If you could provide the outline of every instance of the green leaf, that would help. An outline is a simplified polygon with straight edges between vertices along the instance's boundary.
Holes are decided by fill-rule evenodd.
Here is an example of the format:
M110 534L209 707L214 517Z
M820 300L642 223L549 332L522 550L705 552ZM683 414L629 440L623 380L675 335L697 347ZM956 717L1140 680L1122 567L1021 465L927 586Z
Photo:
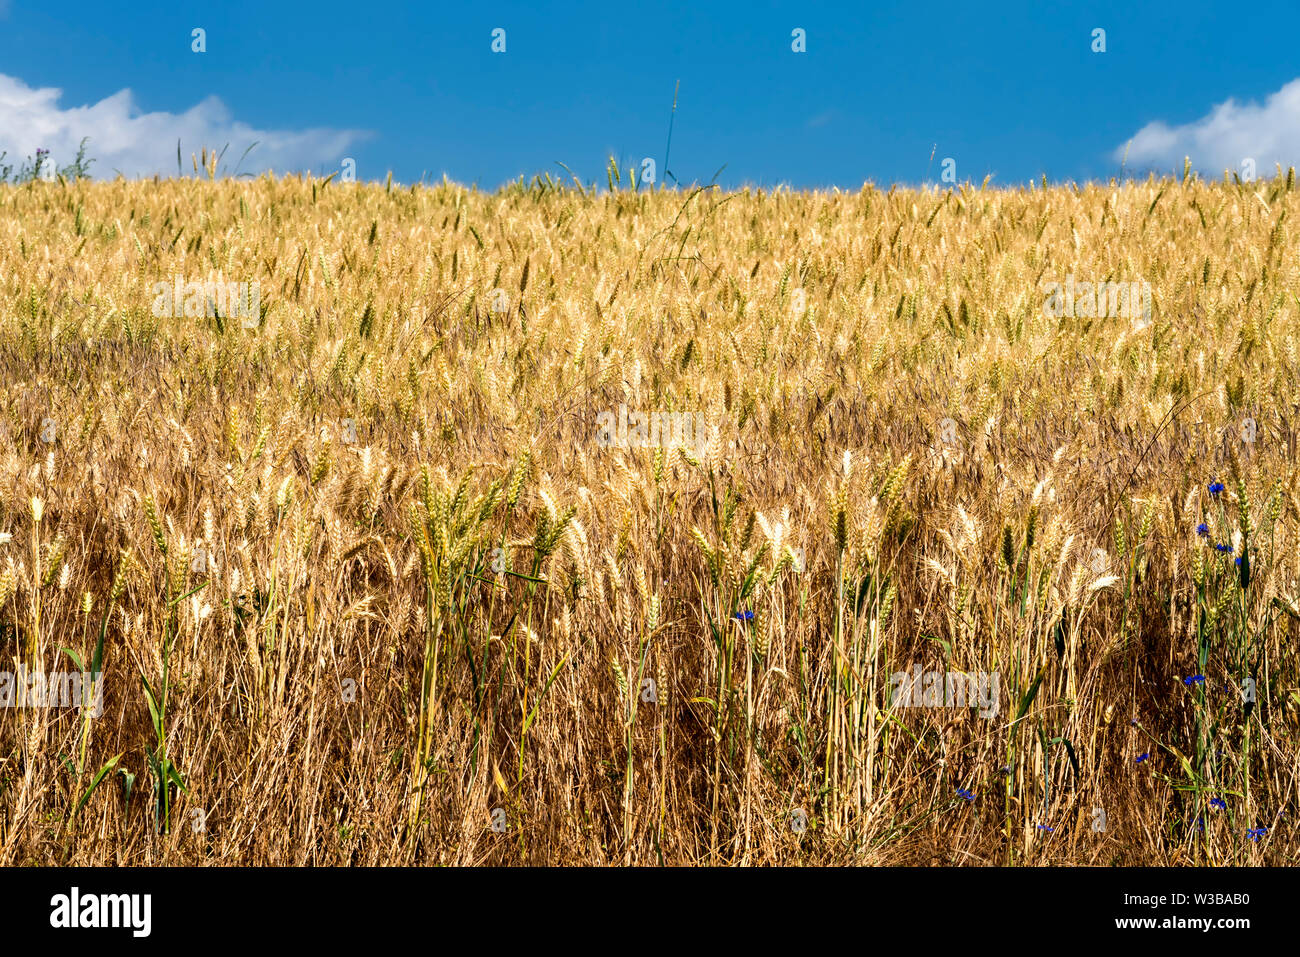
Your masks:
M188 592L168 602L169 607L175 605L199 591L203 588L207 586L208 582L205 581Z
M535 577L520 573L508 569L505 570L505 574L528 581L538 583L545 583L547 579L540 577Z
M1045 673L1041 669L1027 691L1022 697L1014 721L1012 722L1013 726L1021 720L1028 711L1034 700L1042 682Z
M872 576L869 572L861 580L858 587L854 606L856 615L861 616L863 613L863 609L871 589L872 583Z
M129 805L130 798L134 785L136 779L136 775L124 768L119 768L117 772L123 779L124 796L123 801L124 805Z
M105 764L96 774L74 808L72 815L75 818L97 787L116 765L123 754L119 753ZM128 775L133 783L134 776ZM123 770L121 773L128 773Z
M91 672L94 677L102 673L102 665L104 644L112 608L111 602L107 613L102 621L99 636L92 657Z
M950 660L952 656L952 647L950 642L936 636L928 635L922 635L922 637L940 644L944 649L946 658Z
M540 695L537 696L533 707L526 719L523 728L523 733L526 734L529 727L536 716L541 703L546 694L560 672L567 663L567 658L560 661L553 670Z
M169 759L164 762L166 778L172 782L182 791L188 793L185 783L180 773L172 761Z
M157 702L147 680L141 672L141 677L145 690L147 703L151 716L154 729L157 736L161 739L163 735L162 726L162 721Z
M1067 739L1062 738L1061 741L1065 746L1071 765L1073 769L1076 783L1080 778L1080 766L1071 742Z

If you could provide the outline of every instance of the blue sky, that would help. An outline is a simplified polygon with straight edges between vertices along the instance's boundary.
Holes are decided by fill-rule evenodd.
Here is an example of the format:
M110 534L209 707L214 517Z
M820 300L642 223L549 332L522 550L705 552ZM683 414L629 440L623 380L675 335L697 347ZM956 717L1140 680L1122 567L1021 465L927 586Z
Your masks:
M1120 170L1116 151L1142 130L1128 163L1129 172L1180 167L1185 152L1206 176L1253 157L1264 176L1279 162L1300 164L1300 90L1293 4L1004 2L988 5L929 2L842 3L504 3L63 3L0 0L0 147L12 160L43 145L64 162L80 136L89 134L94 175L175 173L178 134L190 173L189 152L229 141L228 168L254 139L263 140L239 169L332 171L351 156L360 179L442 177L490 188L523 174L563 173L556 160L603 185L605 156L620 156L623 168L649 155L661 167L674 87L681 80L669 167L680 182L707 181L725 164L719 183L858 188L864 181L912 183L939 178L943 158L953 158L958 179L1009 185L1046 174L1053 181L1109 178ZM506 53L493 54L491 30L506 30ZM194 27L206 30L206 53L191 52ZM806 30L806 53L791 51L794 28ZM1094 27L1106 30L1106 52L1092 52Z

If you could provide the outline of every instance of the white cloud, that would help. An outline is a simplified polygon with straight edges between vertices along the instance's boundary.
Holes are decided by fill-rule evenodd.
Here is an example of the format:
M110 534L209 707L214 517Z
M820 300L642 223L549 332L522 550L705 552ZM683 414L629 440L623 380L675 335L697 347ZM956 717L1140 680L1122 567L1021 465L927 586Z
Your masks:
M1253 159L1259 177L1272 176L1279 162L1284 170L1291 165L1300 165L1300 78L1296 78L1268 97L1263 105L1253 102L1240 104L1232 98L1214 107L1207 115L1191 123L1172 127L1160 121L1149 123L1136 133L1128 145L1127 164L1131 167L1181 168L1184 157L1190 157L1193 166L1204 173L1216 175L1225 169L1241 172L1243 160ZM1118 160L1124 159L1125 145L1120 145L1113 155Z
M32 88L19 79L0 73L0 149L8 152L5 162L16 165L39 148L50 150L54 162L62 166L72 160L83 137L88 137L87 156L94 159L90 174L98 178L113 178L117 169L127 176L176 175L177 139L181 141L184 172L193 175L190 155L205 146L219 151L229 143L222 165L232 174L244 151L256 141L257 145L239 165L239 173L335 168L351 145L373 134L364 131L335 129L277 130L258 129L235 119L220 99L212 95L182 113L141 112L130 90L125 88L93 105L63 109L58 105L63 92L56 88Z

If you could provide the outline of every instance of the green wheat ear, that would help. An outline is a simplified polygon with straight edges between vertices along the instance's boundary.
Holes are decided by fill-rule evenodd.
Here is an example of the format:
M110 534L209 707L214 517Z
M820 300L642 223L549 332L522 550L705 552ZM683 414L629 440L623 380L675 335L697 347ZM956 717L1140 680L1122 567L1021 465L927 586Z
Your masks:
M1270 525L1275 526L1281 513L1282 505L1283 483L1281 477L1276 480L1269 501L1268 512Z
M158 550L163 556L167 556L167 545L155 502L152 494L147 494L144 499L144 508L150 529Z
M611 665L622 700L626 703L629 698L629 688L626 676L624 670L616 659L611 659Z
M1244 477L1238 476L1237 487L1241 520L1241 528L1243 539L1243 551L1254 529L1252 520L1250 499Z
M1139 542L1145 542L1152 528L1153 524L1156 498L1152 496L1148 499L1139 531Z
M832 536L838 550L842 553L847 547L848 529L847 524L847 484L842 484L839 490L832 498L830 504L830 521Z

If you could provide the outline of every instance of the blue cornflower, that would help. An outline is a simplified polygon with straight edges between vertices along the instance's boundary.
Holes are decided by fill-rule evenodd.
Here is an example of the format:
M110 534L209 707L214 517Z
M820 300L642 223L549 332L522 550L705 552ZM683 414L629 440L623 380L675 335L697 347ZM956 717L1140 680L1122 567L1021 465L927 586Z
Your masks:
M751 610L747 610L733 614L733 619L744 621L752 620L754 616L754 612Z
M1040 830L1049 832L1053 832L1054 828L1044 824L1040 824L1036 827Z
M1222 810L1226 810L1226 802L1219 798L1214 798L1209 802L1211 806Z
M1234 559L1234 564L1237 566L1241 566L1243 558L1239 556Z
M1194 683L1204 683L1206 679L1203 675L1198 674L1184 678L1184 685L1190 686Z
M1213 497L1217 498L1220 493L1224 490L1225 486L1220 482L1216 481L1208 485L1209 492Z
M1196 527L1196 533L1199 537L1208 538L1209 534L1208 524L1202 523Z
M1231 553L1233 550L1233 546L1229 544L1217 544L1214 546L1217 551Z
M1136 757L1135 763L1141 763L1145 761L1150 758L1150 753L1144 753Z
M1257 827L1255 828L1248 829L1247 834L1252 840L1257 842L1267 831L1267 827Z
M961 797L968 801L974 801L976 796L972 791L960 789L957 789L956 793Z

